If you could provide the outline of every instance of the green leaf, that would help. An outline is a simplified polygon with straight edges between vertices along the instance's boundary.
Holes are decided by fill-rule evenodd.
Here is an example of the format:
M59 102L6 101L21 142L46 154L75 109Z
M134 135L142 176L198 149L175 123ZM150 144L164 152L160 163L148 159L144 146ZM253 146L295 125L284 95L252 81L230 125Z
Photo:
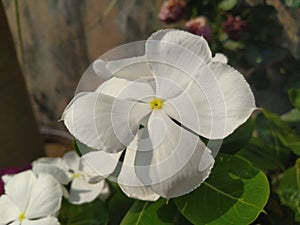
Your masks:
M154 203L141 201L136 201L130 209L124 218L121 223L121 225L154 225L172 225L172 215L174 215L174 211L172 210L173 211L168 210L165 199L160 199Z
M94 201L90 203L79 205L75 205L71 204L68 200L64 199L63 198L61 209L58 218L62 225L101 225L106 223L108 219L108 214L107 209L105 205L102 201L97 199Z
M269 194L269 185L266 176L260 171L256 169L247 161L239 157L225 154L219 154L210 176L199 188L187 195L175 199L175 202L178 208L183 215L194 224L200 225L204 224L223 225L237 225L235 224L246 225L254 221L262 211L268 200Z
M225 40L223 43L224 48L225 48L231 51L237 51L243 49L245 47L243 43L241 42L228 39L229 40Z
M300 109L300 89L298 89L292 88L294 89L289 89L288 94L289 94L289 98L292 104L298 109Z
M259 138L269 145L273 147L276 151L279 159L281 159L282 164L287 164L290 156L293 149L290 149L286 144L282 143L282 139L286 134L291 133L295 135L295 132L290 128L288 124L283 121L278 115L270 112L264 109L263 108L262 114L260 114L256 117L255 124L255 130L258 137Z
M237 129L230 135L224 139L221 147L220 152L228 153L233 154L235 153L244 147L249 141L252 135L253 130L254 126L253 120L250 117L248 120Z
M300 8L300 0L283 0L284 3L290 7Z
M77 154L81 157L83 155L93 151L97 151L96 150L89 147L78 140L74 140L73 142L73 146Z
M300 122L300 110L299 110L295 108L296 109L293 109L286 113L282 115L281 114L281 119L286 122L291 123L296 123Z
M286 206L290 208L294 211L295 215L295 219L299 222L300 216L300 157L297 161L295 166L288 169L284 172L279 184L278 191L281 203Z
M108 201L109 217L109 224L112 225L119 225L123 218L126 214L133 204L135 200L126 196L119 188L109 199Z
M265 143L261 140L257 138L252 138L249 144L246 146L240 151L236 154L246 159L251 162L252 165L264 171L272 170L276 170L283 169L284 165L281 162L275 149L271 146Z
M296 155L300 156L300 137L297 135L291 132L289 133L279 133L278 136L283 145L287 147L293 151Z
M228 11L235 7L237 3L237 0L222 0L218 5L218 9L224 11Z

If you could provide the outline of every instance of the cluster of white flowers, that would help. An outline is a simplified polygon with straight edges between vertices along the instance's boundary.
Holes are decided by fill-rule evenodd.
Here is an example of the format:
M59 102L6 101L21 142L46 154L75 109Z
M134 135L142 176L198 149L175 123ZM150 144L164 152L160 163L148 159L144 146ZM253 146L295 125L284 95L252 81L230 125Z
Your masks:
M109 188L104 179L100 179L96 184L91 184L87 182L93 175L93 171L84 165L75 151L67 152L62 158L43 157L37 160L32 163L32 169L15 175L4 175L2 178L5 184L5 193L0 198L0 225L10 224L15 225L19 224L26 225L48 225L53 225L60 224L55 216L57 215L61 206L62 195L74 204L81 204L90 202L99 197L103 200L109 195Z
M9 224L14 225L41 225L39 224L48 225L58 225L60 224L55 216L58 212L61 205L62 191L58 182L49 174L42 174L36 175L30 170L11 176L6 175L2 178L5 184L5 194L1 195L0 200L0 225L5 225Z
M80 204L92 201L102 195L103 199L110 193L104 178L114 179L128 196L139 199L154 201L161 197L169 199L183 195L197 188L210 174L218 150L212 148L201 140L200 136L210 140L217 140L225 138L246 121L256 107L253 95L243 76L227 64L227 59L219 53L213 58L207 42L201 37L180 30L164 30L153 34L144 44L144 54L138 56L109 61L98 59L92 64L92 72L105 81L92 91L78 93L67 107L63 115L64 123L74 137L96 151L85 152L81 158L74 152L69 152L61 158L41 158L32 163L33 169L13 176L4 176L5 194L0 197L0 225L10 224L15 225L60 224L55 217L59 211L62 197L68 198L71 203Z

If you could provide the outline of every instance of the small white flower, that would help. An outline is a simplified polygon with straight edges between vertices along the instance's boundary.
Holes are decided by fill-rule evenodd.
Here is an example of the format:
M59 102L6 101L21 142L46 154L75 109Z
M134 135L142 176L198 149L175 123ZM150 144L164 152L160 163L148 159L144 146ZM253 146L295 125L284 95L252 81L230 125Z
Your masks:
M58 219L53 216L60 210L62 194L60 184L51 176L47 174L40 174L37 176L30 170L12 176L5 181L5 193L0 198L0 225L5 225L9 224L14 225L59 225Z
M171 198L183 195L198 187L208 176L214 163L214 157L219 149L214 149L202 142L199 135L210 140L224 139L249 118L252 112L256 109L254 97L243 76L237 71L226 64L227 60L225 56L219 55L213 58L207 42L201 37L180 30L162 30L153 34L146 41L144 55L112 61L96 60L93 64L94 73L107 80L94 91L90 92L82 92L76 95L63 114L64 123L71 133L79 140L90 147L101 151L92 152L84 155L83 160L105 177L114 176L122 189L128 196L144 200L156 200L161 196L165 198ZM135 52L125 46L118 52ZM124 152L124 157L119 160Z
M56 178L62 185L68 185L71 181L70 189L69 193L63 186L63 192L65 197L68 198L71 203L76 204L81 204L93 201L101 194L106 195L109 190L108 190L106 182L102 179L98 182L94 184L87 183L91 175L89 169L83 167L82 163L80 163L80 158L75 151L67 152L62 158L55 158L47 157L41 158L37 160L32 163L34 173L46 173L50 174Z

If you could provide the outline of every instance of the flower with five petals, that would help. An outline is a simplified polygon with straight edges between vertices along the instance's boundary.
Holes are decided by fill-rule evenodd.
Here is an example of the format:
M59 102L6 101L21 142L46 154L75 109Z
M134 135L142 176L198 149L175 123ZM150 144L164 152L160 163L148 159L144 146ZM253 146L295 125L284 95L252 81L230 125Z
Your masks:
M255 101L248 84L240 73L225 63L224 57L213 58L207 42L201 37L179 30L162 30L153 34L144 42L144 54L135 57L131 57L110 61L99 59L93 63L93 70L98 76L108 79L95 90L78 93L67 107L63 115L63 119L66 126L75 137L88 146L97 150L84 155L83 160L103 177L112 177L118 182L121 188L128 196L144 200L157 200L160 196L168 199L186 194L199 186L209 175L214 163L214 158L218 150L204 144L199 136L212 140L223 139L244 123L255 109ZM121 49L120 53L125 53L126 49Z

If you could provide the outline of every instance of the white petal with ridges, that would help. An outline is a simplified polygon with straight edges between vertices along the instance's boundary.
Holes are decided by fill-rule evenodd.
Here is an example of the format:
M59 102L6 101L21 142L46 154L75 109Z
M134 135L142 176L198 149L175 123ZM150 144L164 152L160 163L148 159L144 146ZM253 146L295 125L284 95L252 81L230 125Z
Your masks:
M167 100L165 109L170 116L182 124L196 133L209 139L222 139L229 135L249 117L255 108L255 103L253 95L248 85L242 75L227 65L218 62L214 62L200 70L196 79L184 92L172 99ZM196 124L194 118L198 118L199 122L200 123Z
M58 182L64 185L68 184L71 180L71 174L72 173L68 172L68 168L61 158L55 158L45 157L34 161L32 164L32 169L36 174L45 173L51 174L53 176L58 180Z
M151 110L147 103L134 102L118 99L98 93L88 93L74 100L73 103L64 113L63 117L65 124L71 133L81 142L92 148L102 150L113 153L121 151L130 143L138 129L141 122Z
M128 148L126 149L125 156L122 167L120 173L118 177L118 182L120 187L127 196L133 198L146 201L156 201L160 196L153 191L151 185L147 185L143 184L139 178L137 176L135 169L136 153L137 153L136 149L132 149L130 146L137 146L139 138L143 138L144 132L145 129L140 129L138 133L133 141ZM145 147L143 150L147 150L145 149L152 146L147 146L147 141L143 143L148 147L142 146Z
M62 192L60 184L50 174L39 174L31 190L30 196L30 200L26 208L25 214L27 219L35 219L55 214L60 208L61 204Z
M113 77L112 78L105 82L101 85L98 87L97 92L117 98L126 100L141 101L146 98L148 98L155 95L154 89L153 88L149 83L153 78L150 80L146 78L143 78L132 81L127 81L129 80Z
M81 160L82 168L87 168L82 170L85 171L87 170L87 173L91 173L88 171L93 170L95 175L95 176L99 176L105 178L106 178L112 174L116 168L119 161L119 159L122 153L122 151L118 153L109 153L102 151L94 151L96 152L91 152L82 156Z
M108 79L112 77L112 76L116 77L123 78L130 80L135 80L144 77L151 77L152 73L150 72L148 63L146 62L146 58L143 56L137 56L139 57L134 57L121 59L119 60L105 61L101 59L96 60L93 64L93 68L96 74L101 77L105 79Z
M151 54L151 52L163 52L167 50L171 51L172 49L170 44L170 48L165 49L163 48L158 48L161 46L157 45L155 49L153 45L147 45L151 42L156 41L154 42L169 43L173 45L174 46L172 47L177 46L183 49L187 49L200 58L203 62L208 63L212 60L212 57L210 49L207 42L203 37L196 35L190 33L185 31L179 30L169 29L165 29L167 30L161 30L155 33L154 33L147 39L146 44L146 57L148 60L148 54ZM175 55L171 58L178 57L178 55Z
M83 177L74 178L74 179L71 185L71 187L69 201L74 204L81 204L90 202L94 200L99 196L102 191L104 187L105 181L103 180L95 184L89 184Z
M32 190L35 187L37 178L36 177L34 173L30 170L28 171L22 172L13 176L11 180L5 185L5 192L9 198L11 200L17 205L20 210L20 211L24 212L26 210L27 206L29 203L31 198Z
M22 213L15 203L9 199L7 195L1 195L0 200L0 213L1 211L0 218L0 225L5 225L17 219L18 219L19 215Z
M80 158L75 151L69 151L71 152L67 152L63 157L63 160L66 164L68 167L68 169L70 169L75 173L79 170Z

